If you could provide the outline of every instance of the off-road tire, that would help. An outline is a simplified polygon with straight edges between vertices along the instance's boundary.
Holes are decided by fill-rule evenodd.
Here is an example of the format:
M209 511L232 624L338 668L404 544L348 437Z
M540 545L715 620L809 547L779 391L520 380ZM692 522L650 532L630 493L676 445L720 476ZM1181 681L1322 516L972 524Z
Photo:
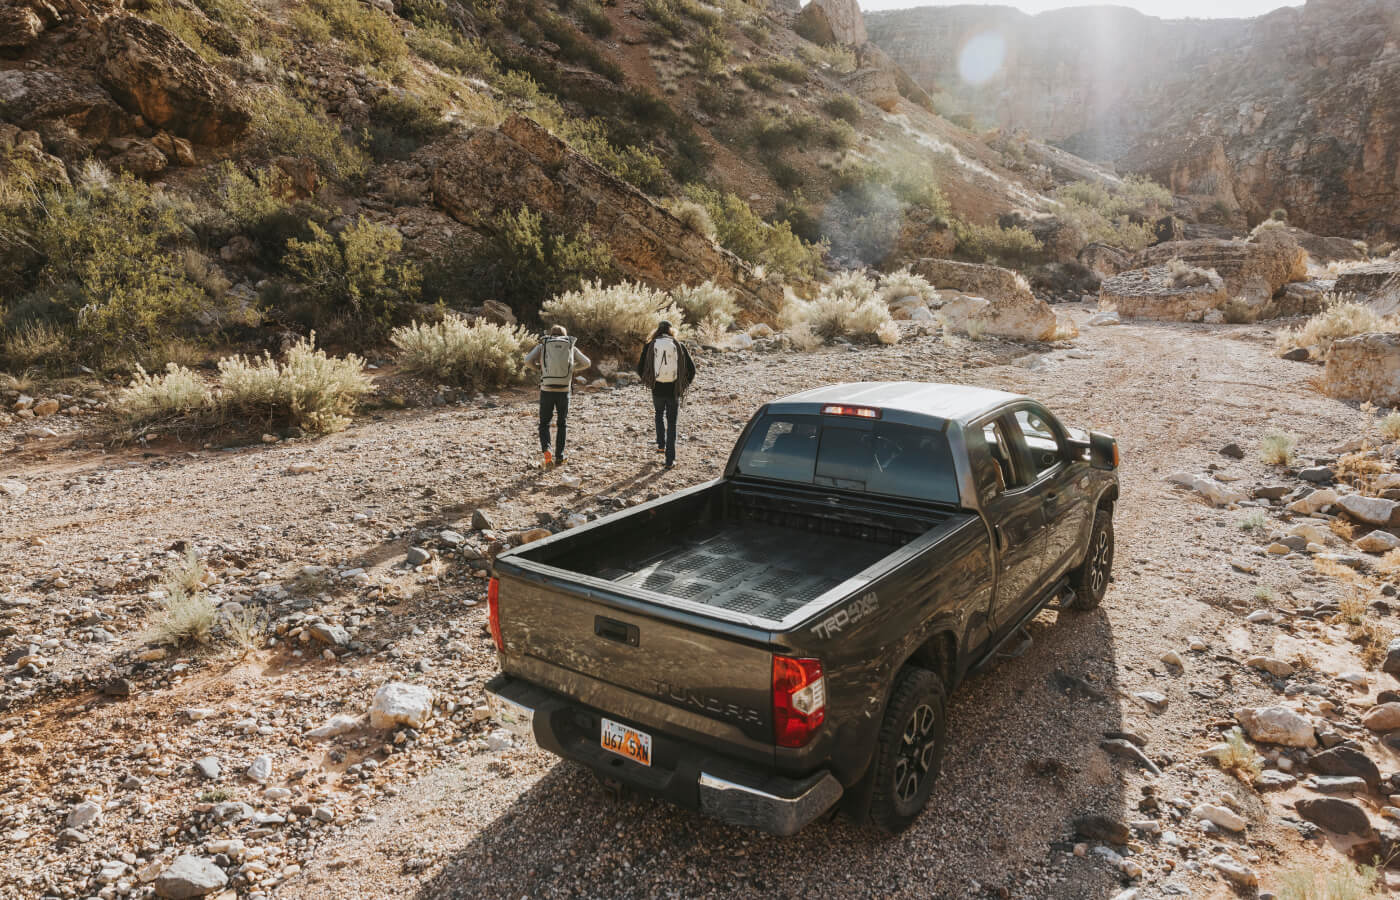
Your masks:
M1105 594L1111 578L1115 544L1111 508L1099 508L1096 512L1088 549L1084 561L1071 574L1071 585L1075 596L1068 608L1079 611L1090 611L1099 606Z
M897 833L908 827L924 809L939 771L946 746L946 692L942 679L935 672L910 666L899 672L880 728L874 762L870 820L889 833Z

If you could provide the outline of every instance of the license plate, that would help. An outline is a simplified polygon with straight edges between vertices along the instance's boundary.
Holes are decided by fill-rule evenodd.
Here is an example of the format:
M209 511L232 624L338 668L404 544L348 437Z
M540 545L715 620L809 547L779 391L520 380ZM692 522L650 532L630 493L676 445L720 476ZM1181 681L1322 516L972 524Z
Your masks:
M518 736L533 739L533 710L496 694L488 692L489 707L493 717L504 729Z
M602 747L645 766L651 766L652 748L652 740L650 735L625 725L603 717L602 721L600 742Z

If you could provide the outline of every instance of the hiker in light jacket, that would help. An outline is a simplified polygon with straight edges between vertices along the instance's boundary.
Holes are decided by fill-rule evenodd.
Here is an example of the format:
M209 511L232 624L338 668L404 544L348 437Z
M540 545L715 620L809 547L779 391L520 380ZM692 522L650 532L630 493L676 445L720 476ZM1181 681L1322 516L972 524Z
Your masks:
M650 388L654 406L658 453L664 453L665 467L671 468L675 461L676 423L679 404L684 394L694 379L696 368L688 348L674 336L670 322L661 321L641 352L637 370L643 384Z
M525 365L540 368L539 435L544 468L564 464L569 400L574 373L588 368L592 361L576 347L574 338L569 337L563 325L553 325L546 336L525 358ZM557 412L557 433L552 456L550 438L550 422Z

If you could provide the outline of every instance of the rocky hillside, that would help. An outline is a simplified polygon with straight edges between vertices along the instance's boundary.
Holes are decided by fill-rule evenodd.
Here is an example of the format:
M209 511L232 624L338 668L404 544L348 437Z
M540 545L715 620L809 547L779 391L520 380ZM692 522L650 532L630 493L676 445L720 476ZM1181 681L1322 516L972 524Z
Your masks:
M1004 8L929 8L868 15L869 35L928 89L946 113L968 115L980 125L1022 130L1087 157L1115 163L1121 170L1146 173L1192 200L1191 209L1216 221L1254 224L1279 207L1309 231L1381 241L1400 234L1400 110L1392 87L1400 78L1400 23L1385 0L1310 0L1302 8L1284 8L1253 20L1163 21L1118 8L1068 9L1032 17ZM1004 47L1004 63L979 73L974 62L994 57ZM972 82L958 72L960 59L972 65L968 73Z

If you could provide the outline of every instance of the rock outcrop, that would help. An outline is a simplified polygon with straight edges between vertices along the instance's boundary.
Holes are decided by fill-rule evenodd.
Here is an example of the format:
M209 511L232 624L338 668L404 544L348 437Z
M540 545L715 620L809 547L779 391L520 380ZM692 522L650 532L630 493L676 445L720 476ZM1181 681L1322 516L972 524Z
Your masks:
M910 270L926 278L934 287L958 293L945 295L937 315L951 329L965 333L981 332L1021 340L1054 340L1061 327L1053 308L1033 295L1024 279L1015 272L995 266L940 259L922 259L913 264Z
M1222 278L1228 295L1240 297L1252 306L1264 306L1284 284L1306 278L1306 256L1294 241L1285 234L1266 234L1261 233L1261 240L1247 242L1204 239L1163 243L1149 247L1137 254L1134 264L1140 268L1164 265L1175 258L1195 267L1213 270Z
M835 40L840 43L851 45L861 45L869 39L864 18L857 0L812 0L808 8L816 7L823 13Z
M754 277L746 264L690 228L631 185L615 177L528 118L514 115L498 128L479 128L464 140L451 143L437 154L431 180L435 201L448 215L469 226L486 227L499 212L526 205L557 222L587 223L595 237L610 246L614 264L628 277L664 288L712 280L739 293L750 308L774 310L782 303L780 290Z
M1169 267L1161 265L1121 273L1104 279L1100 285L1099 304L1101 308L1116 308L1120 316L1168 321L1200 321L1210 312L1221 308L1232 297L1223 280L1217 273L1209 272L1203 284L1175 284Z
M39 68L0 70L0 119L40 135L45 145L61 155L74 157L87 154L110 137L135 131L131 118L95 81L81 71L61 71Z
M1384 407L1400 406L1400 333L1368 333L1336 341L1331 346L1324 373L1323 392L1337 399L1372 403Z
M101 72L105 85L115 98L131 112L140 114L147 123L202 144L226 144L240 137L250 120L250 112L231 81L203 60L196 52L163 26L132 16L116 16L104 22L100 49L103 59Z
M1121 170L1145 173L1190 199L1199 215L1242 224L1264 220L1274 208L1286 208L1290 222L1317 234L1393 239L1400 235L1400 94L1392 87L1400 81L1400 21L1390 0L1310 0L1301 7L1285 7L1254 19L1163 20L1112 7L1066 9L1031 16L1003 7L933 7L868 15L870 36L927 88L938 91L947 112L971 114L987 125L1022 129L1090 159L1114 161ZM975 38L1001 64L967 79L958 71L964 48Z
M928 280L936 288L945 288L989 298L998 301L1017 303L1028 303L1034 299L1028 284L1016 271L992 265L963 262L946 259L920 259L911 267L912 271Z

